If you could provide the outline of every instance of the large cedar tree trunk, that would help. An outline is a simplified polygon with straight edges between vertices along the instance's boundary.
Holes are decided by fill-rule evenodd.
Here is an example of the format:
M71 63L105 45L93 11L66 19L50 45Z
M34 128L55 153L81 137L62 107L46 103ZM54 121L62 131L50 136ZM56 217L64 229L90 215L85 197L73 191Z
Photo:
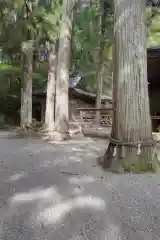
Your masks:
M30 128L32 123L32 66L33 54L32 49L28 49L27 51L22 51L21 56L22 56L21 63L22 78L21 93L21 126L26 129Z
M61 140L68 139L69 135L69 126L68 122L69 118L69 111L68 107L69 102L68 95L68 87L69 75L71 42L72 28L72 24L74 0L63 0L63 12L60 29L59 47L58 56L57 68L56 79L56 97L55 118L55 139Z
M114 32L115 36L114 47L114 71L113 80L114 84L113 88L114 114L112 132L111 136L119 141L124 142L152 141L152 134L149 103L147 77L147 42L145 22L145 15L146 0L140 0L137 1L133 0L114 0ZM150 170L156 165L150 163L156 163L157 159L155 155L153 146L145 146L142 148L138 148L138 144L133 147L129 146L119 147L115 148L116 144L110 143L104 158L104 166L110 168L114 171L119 171L124 170L132 172L138 172Z
M47 90L46 103L45 120L45 128L50 136L52 133L54 129L55 108L55 90L56 68L56 49L55 44L53 44L50 46L49 61L49 68L48 73Z

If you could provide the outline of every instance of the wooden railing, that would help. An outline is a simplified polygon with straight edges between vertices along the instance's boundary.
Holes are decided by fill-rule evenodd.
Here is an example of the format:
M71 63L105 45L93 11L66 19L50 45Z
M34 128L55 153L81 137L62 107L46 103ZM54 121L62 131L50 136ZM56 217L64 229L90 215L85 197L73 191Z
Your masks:
M151 119L154 120L160 120L160 116L151 116Z
M107 126L111 126L112 124L112 116L113 108L98 108L100 109L94 108L78 108L79 112L80 112L80 116L81 120L85 125L85 123L89 124L93 124L93 126L96 122L96 112L99 111L100 113L100 125Z

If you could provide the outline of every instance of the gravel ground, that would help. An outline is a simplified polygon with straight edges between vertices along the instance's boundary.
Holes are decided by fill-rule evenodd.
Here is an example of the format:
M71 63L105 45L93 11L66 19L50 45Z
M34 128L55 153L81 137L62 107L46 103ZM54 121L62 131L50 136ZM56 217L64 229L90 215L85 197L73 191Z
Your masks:
M65 142L50 144L39 140L27 139L8 139L8 133L1 131L0 138L0 236L0 240L99 240L156 240L160 239L160 177L153 174L133 175L129 174L123 175L116 175L102 171L96 164L96 157L102 154L107 146L106 142L102 140L94 141L88 138Z

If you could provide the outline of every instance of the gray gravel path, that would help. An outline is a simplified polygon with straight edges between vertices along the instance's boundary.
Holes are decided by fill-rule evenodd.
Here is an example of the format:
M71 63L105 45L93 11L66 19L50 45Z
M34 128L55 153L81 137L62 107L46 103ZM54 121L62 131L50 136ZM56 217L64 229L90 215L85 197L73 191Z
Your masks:
M6 132L1 132L0 137L0 240L107 240L156 240L160 239L160 177L153 174L135 175L117 175L103 172L100 168L96 166L96 157L103 153L107 143L103 141L93 141L89 139L72 141L68 143L55 144L53 145L38 140L28 139L8 139Z

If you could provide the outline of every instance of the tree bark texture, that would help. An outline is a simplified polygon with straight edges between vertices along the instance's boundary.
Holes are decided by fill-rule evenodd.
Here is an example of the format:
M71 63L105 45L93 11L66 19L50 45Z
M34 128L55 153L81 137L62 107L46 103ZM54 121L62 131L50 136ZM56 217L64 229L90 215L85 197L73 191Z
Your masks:
M97 84L96 101L96 109L101 108L101 94L103 81L104 59L104 43L105 45L104 39L104 35L106 27L106 13L107 13L105 9L105 1L103 0L99 0L98 4L99 4L100 11L99 22L99 30L100 36L98 56L98 64L97 79ZM100 125L100 111L97 111L96 114L96 124L99 125Z
M102 46L100 46L99 55L99 61L98 66L99 64L99 70L96 77L97 77L97 82L96 97L96 108L99 109L101 108L101 92L102 86L103 70L103 51ZM96 125L99 126L100 124L100 119L101 121L100 116L101 118L100 114L100 111L96 111Z
M56 97L55 118L55 137L56 135L59 140L67 139L69 136L69 127L68 122L69 118L68 107L68 86L69 76L70 58L72 27L73 9L75 0L63 0L63 11L60 29L59 47L58 56L57 70L56 79Z
M113 86L114 115L113 120L112 135L111 133L112 138L116 139L122 142L135 142L152 140L152 134L149 103L147 77L147 40L145 22L145 15L146 0L140 0L137 1L133 0L114 0L114 51L113 55L114 63ZM104 163L105 167L109 167L114 171L119 171L124 170L132 172L138 172L150 170L156 163L157 159L154 153L154 148L151 146L144 146L141 150L140 155L138 152L138 145L133 147L129 146L119 147L112 143L110 143L108 148L104 157Z
M49 59L49 66L48 75L47 88L46 103L45 120L45 127L48 133L49 131L49 133L53 132L54 128L55 110L55 90L56 84L55 86L56 74L56 49L55 44L51 44L50 48Z
M21 62L22 70L21 68L22 73L22 77L21 96L21 126L25 128L30 128L30 127L32 123L32 66L33 54L32 49L30 49L26 51L27 52L22 51L22 57Z

